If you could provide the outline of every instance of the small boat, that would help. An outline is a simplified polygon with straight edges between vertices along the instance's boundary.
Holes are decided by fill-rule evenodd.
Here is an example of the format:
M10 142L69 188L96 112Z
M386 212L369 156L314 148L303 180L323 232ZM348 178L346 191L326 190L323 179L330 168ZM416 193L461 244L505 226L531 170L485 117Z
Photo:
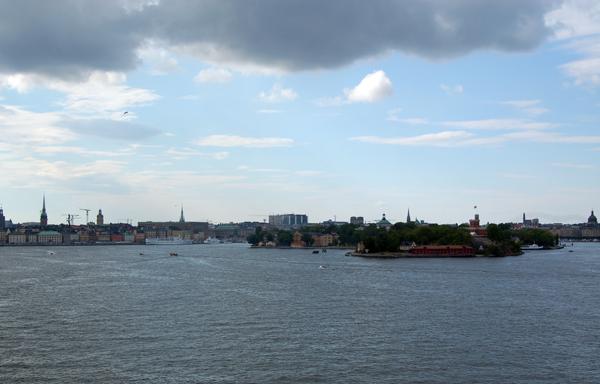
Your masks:
M326 269L326 266L321 265L320 264L319 269Z
M144 253L142 252L140 252L139 255L144 255Z
M172 256L177 256L179 255L175 252L170 252L169 255Z
M314 254L318 254L319 252L319 250L313 250L312 253Z
M47 254L50 255L55 255L55 252L53 251L47 251Z
M542 246L538 245L534 243L535 244L521 246L521 248L523 251L530 250L542 250L545 248Z

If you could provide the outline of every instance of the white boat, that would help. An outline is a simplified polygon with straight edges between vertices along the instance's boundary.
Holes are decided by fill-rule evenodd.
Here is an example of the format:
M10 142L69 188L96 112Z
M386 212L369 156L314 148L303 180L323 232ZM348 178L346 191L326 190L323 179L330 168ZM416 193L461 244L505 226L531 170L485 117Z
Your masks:
M202 242L205 244L221 244L222 242L222 241L216 238L209 237Z
M187 245L192 244L192 240L188 239L184 239L179 237L169 237L167 238L146 238L145 240L145 244L148 245Z
M536 244L534 243L535 244L521 246L521 248L523 251L530 250L540 250L544 249L544 247Z

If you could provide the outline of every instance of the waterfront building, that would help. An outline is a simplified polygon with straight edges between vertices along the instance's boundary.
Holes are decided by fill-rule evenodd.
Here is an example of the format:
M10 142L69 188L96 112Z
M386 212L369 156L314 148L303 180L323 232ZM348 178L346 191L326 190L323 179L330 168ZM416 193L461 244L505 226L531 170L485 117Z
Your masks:
M8 235L10 231L11 230L0 230L0 244L4 245L5 244L7 243L8 239Z
M313 241L313 246L316 247L326 247L331 246L336 244L338 239L338 235L336 234L323 234L321 235L314 235L312 236L314 243Z
M104 225L104 217L101 209L100 208L96 218L96 224L99 225Z
M587 221L588 226L596 226L598 225L598 221L595 215L594 216L594 211L592 210L590 215Z
M45 201L45 194L43 197L43 205L40 217L40 225L43 227L47 226L48 222L48 218L46 210Z
M383 228L387 230L389 230L392 226L391 222L388 221L385 213L384 214L383 212L382 219L377 222L376 225L379 228Z
M4 215L3 209L4 208L0 207L0 230L4 230L6 226L5 216Z
M361 226L364 225L364 218L361 216L352 216L350 219L350 224L357 225Z
M8 236L8 243L11 245L22 245L27 243L27 235L23 232L15 232L13 233L9 233Z
M293 233L293 234L291 246L293 248L302 248L305 246L305 242L302 239L302 234L299 232L297 231Z
M53 231L49 230L47 231L42 231L37 234L37 243L40 244L44 245L55 244L62 244L62 238L63 240L62 234L56 231Z
M26 239L27 244L38 244L38 233L36 232L32 232L28 231L27 233L26 231L26 235L27 241Z
M275 215L269 215L269 224L277 228L299 228L308 224L308 216L305 214L279 214Z

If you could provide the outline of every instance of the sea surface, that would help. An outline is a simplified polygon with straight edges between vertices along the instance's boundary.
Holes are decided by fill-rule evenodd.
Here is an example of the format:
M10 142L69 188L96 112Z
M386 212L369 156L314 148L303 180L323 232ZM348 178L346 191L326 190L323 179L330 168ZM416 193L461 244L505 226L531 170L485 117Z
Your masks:
M259 250L240 245L41 247L0 247L0 383L562 383L600 383L600 244L577 244L557 251L533 251L519 257L493 258L379 260L348 257L341 251L313 254L308 250ZM169 257L169 251L177 251L178 257Z

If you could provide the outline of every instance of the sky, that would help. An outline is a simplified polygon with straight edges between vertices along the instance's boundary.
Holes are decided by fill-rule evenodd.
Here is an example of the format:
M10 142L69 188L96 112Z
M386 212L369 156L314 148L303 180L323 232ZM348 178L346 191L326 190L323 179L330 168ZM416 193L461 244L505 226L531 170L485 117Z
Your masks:
M477 211L483 222L520 222L523 212L544 222L583 223L593 208L600 209L600 0L507 0L495 3L485 0L421 1L363 0L202 0L0 1L0 203L8 220L23 222L38 221L44 193L50 223L65 223L67 214L85 215L81 208L90 209L93 218L101 208L107 222L177 220L182 204L187 220L218 222L262 221L274 213L306 213L313 222L362 216L368 221L378 220L384 212L392 222L405 220L407 214L427 222L464 223Z

